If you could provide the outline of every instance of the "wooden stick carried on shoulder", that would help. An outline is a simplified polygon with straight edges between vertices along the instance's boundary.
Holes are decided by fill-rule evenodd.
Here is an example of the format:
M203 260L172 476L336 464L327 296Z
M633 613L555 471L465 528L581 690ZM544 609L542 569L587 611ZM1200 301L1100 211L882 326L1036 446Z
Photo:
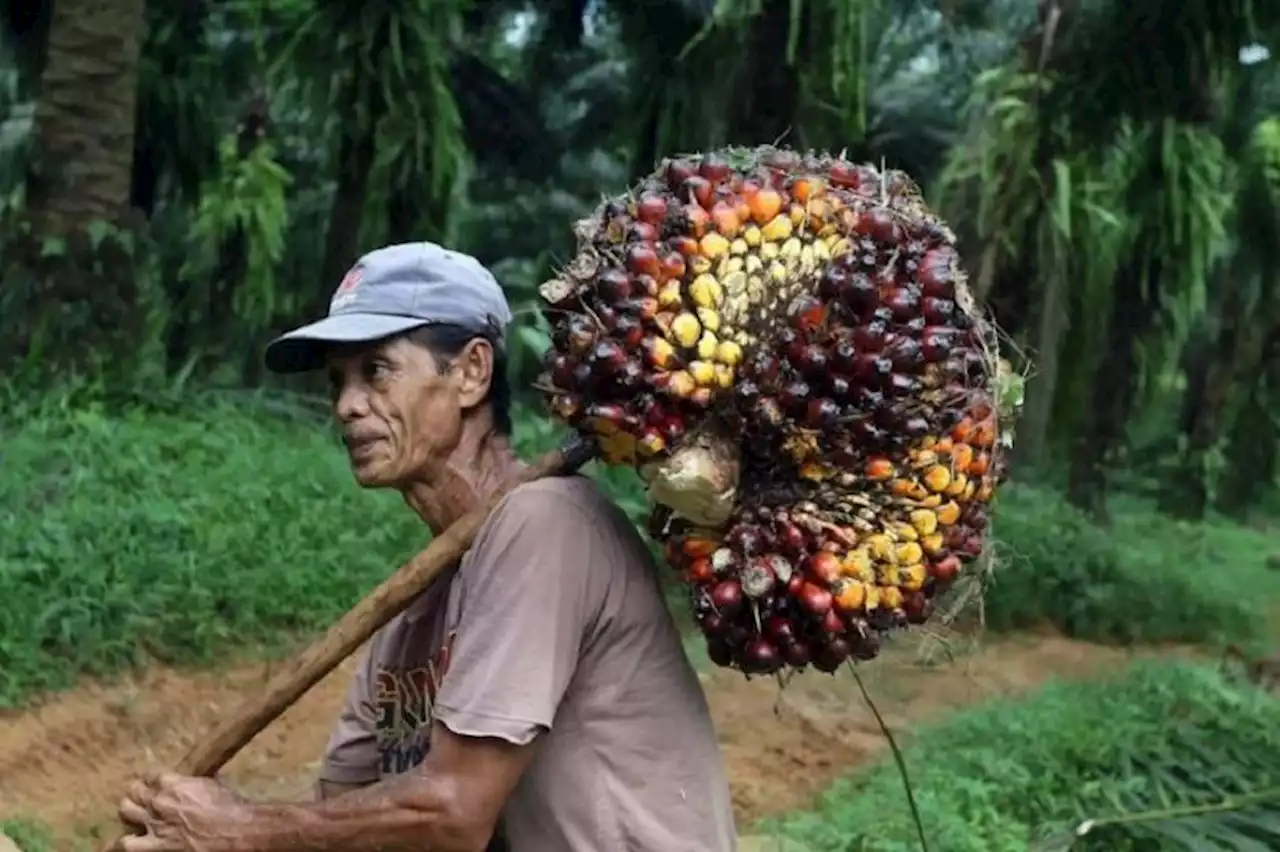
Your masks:
M549 476L571 475L591 458L595 445L574 435L564 446L539 458L513 481L494 493L483 505L459 519L354 606L322 636L295 657L291 664L273 677L263 691L251 694L229 717L187 753L175 768L178 773L194 776L213 776L257 735L387 623L406 609L440 574L460 559L472 544L481 526L502 499L515 487ZM105 852L116 845L118 838L101 849Z

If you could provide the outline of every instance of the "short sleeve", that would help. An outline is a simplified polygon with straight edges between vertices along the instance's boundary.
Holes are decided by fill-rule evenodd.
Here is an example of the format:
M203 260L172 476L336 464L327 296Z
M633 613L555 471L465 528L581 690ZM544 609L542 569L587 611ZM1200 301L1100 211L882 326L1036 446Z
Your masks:
M354 677L349 685L343 708L329 739L319 775L322 780L344 784L368 784L379 780L379 755L376 731L376 711L372 692L374 685L371 675L374 642L364 650Z
M598 534L590 530L587 515L575 501L528 485L512 493L486 524L457 580L463 582L449 664L436 704L434 717L457 735L495 737L523 745L550 728L575 672L591 618L589 569Z

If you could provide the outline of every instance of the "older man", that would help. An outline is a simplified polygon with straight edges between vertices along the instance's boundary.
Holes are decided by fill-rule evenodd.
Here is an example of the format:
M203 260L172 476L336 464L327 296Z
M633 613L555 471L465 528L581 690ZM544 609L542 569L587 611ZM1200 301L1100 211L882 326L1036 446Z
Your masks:
M283 852L287 850L481 852L501 823L511 852L730 852L736 844L728 787L708 708L663 601L648 550L624 515L587 479L575 475L517 487L498 507L461 563L374 638L360 663L322 765L318 802L262 805L244 800L213 781L166 774L136 782L121 805L120 817L146 833L123 840L124 852ZM267 365L280 373L326 368L355 479L365 488L394 488L434 532L441 531L523 467L512 449L503 339L511 314L498 283L475 259L426 242L386 247L362 257L336 290L328 317L280 337L266 350ZM333 523L377 523L375 518L335 518Z

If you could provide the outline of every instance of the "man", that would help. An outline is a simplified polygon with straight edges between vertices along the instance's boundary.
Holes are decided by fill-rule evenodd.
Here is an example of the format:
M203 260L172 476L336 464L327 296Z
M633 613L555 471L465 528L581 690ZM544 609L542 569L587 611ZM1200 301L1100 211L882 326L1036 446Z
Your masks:
M728 788L707 705L662 599L648 550L626 517L585 478L576 476L527 483L509 494L486 523L465 559L370 641L325 755L316 803L252 804L210 780L163 774L134 783L120 808L121 819L146 833L123 840L123 852L285 852L292 850L483 852L501 821L510 852L730 852L736 845ZM282 336L265 353L269 369L285 373L327 367L352 469L361 487L395 488L434 533L445 529L523 467L511 448L503 337L511 316L499 285L475 259L426 242L387 247L362 257L337 289L327 318ZM377 523L352 517L334 523Z

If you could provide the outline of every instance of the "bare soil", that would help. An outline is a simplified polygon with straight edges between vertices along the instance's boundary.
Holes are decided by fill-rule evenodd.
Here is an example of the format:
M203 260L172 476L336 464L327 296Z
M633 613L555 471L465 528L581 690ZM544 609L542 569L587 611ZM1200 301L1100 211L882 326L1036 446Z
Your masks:
M112 685L90 684L55 697L39 708L0 719L0 818L32 817L51 825L66 839L113 829L114 808L128 780L143 769L172 767L195 740L272 675L271 665L252 662L216 672L191 673L160 668ZM747 679L729 671L713 671L703 676L729 769L739 823L745 826L760 816L805 807L819 791L852 769L882 755L888 746L851 673L798 675L781 692L775 679ZM881 659L862 667L862 679L891 729L898 732L983 700L1022 693L1055 678L1085 678L1104 674L1126 665L1137 652L1089 645L1048 634L983 640L960 652L922 657L919 648L890 647ZM337 670L262 734L228 766L222 776L235 787L254 796L285 800L309 795L318 762L351 674L349 665Z

